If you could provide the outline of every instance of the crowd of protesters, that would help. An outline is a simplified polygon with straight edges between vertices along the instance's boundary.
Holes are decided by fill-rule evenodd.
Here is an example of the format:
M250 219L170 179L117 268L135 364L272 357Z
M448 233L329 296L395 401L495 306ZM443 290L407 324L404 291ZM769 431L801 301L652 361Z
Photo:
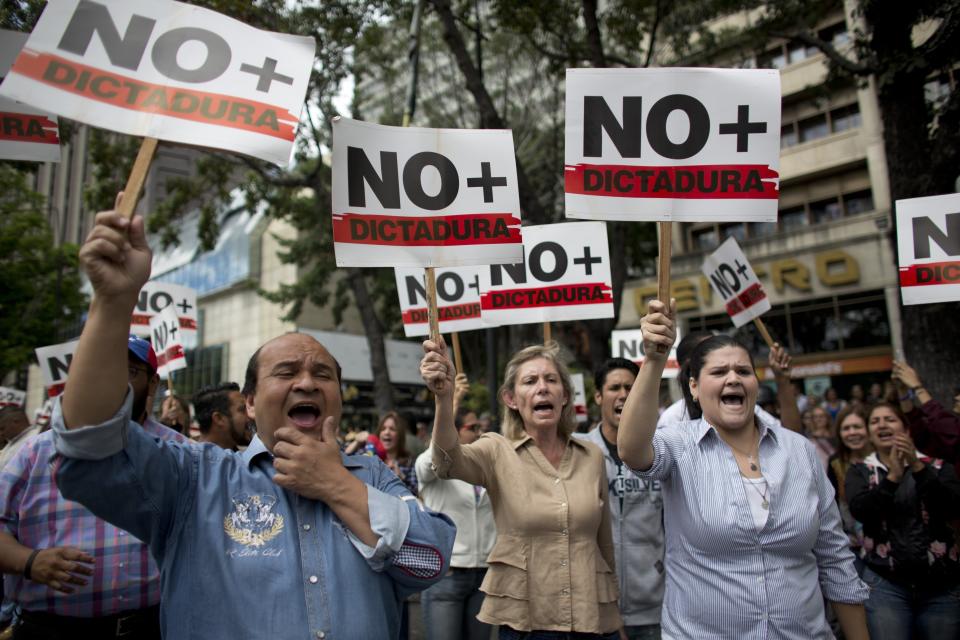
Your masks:
M131 223L104 211L80 256L96 293L64 394L55 404L49 430L30 424L21 408L0 408L0 567L5 575L2 617L14 638L121 637L408 637L411 595L420 592L427 638L630 639L735 637L921 639L960 638L960 489L955 466L960 458L960 393L949 411L930 395L915 368L896 361L888 384L854 385L846 399L830 388L819 398L801 392L791 374L791 355L775 343L766 358L777 390L759 383L752 353L729 336L690 331L678 345L682 398L666 409L658 406L664 357L657 349L676 340L675 313L656 300L642 321L647 365L612 358L593 373L599 420L588 433L578 433L567 361L556 343L530 346L515 353L504 370L499 429L467 407L468 379L455 369L443 341L425 340L421 374L436 400L432 429L394 410L383 414L373 431L340 431L342 400L339 363L315 339L292 333L267 342L252 355L243 384L229 381L199 390L189 399L161 394L156 357L148 342L127 334L123 313L150 272L141 221Z

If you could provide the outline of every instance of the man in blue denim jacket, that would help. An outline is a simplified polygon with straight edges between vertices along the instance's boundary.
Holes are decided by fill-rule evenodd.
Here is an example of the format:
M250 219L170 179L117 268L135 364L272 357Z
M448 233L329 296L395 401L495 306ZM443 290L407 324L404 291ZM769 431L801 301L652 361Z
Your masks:
M248 415L256 421L258 435L241 455L217 447L164 443L130 427L131 395L127 387L126 344L129 322L139 291L150 274L151 254L139 216L129 221L114 211L101 212L79 255L96 293L71 366L70 380L52 419L60 465L56 476L63 495L86 506L95 514L145 540L161 569L161 621L164 638L189 639L269 637L273 639L397 638L403 598L434 583L446 572L456 529L447 517L422 509L400 481L376 458L342 456L335 438L342 409L338 363L320 343L304 334L287 334L267 342L250 358L245 388Z

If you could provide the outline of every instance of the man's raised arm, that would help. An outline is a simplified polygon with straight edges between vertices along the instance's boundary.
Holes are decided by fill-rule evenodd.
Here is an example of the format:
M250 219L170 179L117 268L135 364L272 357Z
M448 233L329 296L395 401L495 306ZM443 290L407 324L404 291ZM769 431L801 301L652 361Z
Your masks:
M62 409L65 426L71 428L100 424L114 416L121 407L128 386L127 343L132 313L141 288L149 278L152 254L146 241L143 218L137 215L130 222L114 210L97 213L94 227L79 252L80 262L91 282L94 292L88 316L70 366L70 372L62 401Z

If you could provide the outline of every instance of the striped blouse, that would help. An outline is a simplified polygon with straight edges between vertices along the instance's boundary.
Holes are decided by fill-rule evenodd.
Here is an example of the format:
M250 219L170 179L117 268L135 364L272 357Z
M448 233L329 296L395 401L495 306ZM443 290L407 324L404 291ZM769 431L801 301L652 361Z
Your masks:
M768 485L769 515L761 529L755 527L745 486L731 449L720 439L715 429L702 419L655 431L653 442L655 457L650 470L638 472L640 476L662 481L666 546L666 589L662 615L663 638L771 638L804 640L833 637L825 618L823 599L846 603L862 603L868 598L868 589L855 573L854 558L843 530L831 486L811 444L805 438L761 419L759 454L762 473Z

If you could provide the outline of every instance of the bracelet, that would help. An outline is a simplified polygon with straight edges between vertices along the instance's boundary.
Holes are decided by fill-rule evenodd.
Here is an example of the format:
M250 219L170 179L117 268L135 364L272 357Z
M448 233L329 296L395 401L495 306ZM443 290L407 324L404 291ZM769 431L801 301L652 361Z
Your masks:
M910 389L911 393L915 394L920 390L924 390L924 387L921 385L917 385L919 386L913 387Z
M41 550L42 549L34 549L29 556L24 567L23 572L23 577L28 580L32 580L31 573L33 563L35 559Z

